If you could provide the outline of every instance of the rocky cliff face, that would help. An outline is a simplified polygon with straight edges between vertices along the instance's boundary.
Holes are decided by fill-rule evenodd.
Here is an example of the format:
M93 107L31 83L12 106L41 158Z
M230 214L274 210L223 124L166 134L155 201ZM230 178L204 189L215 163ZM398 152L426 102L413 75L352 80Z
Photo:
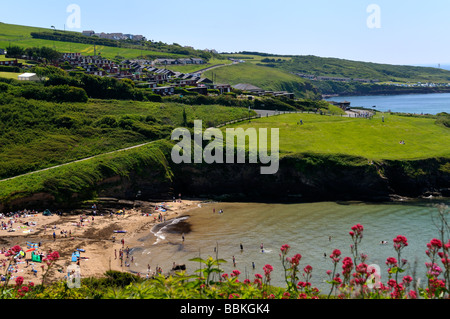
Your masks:
M281 159L279 171L273 175L260 175L260 165L242 164L198 165L185 165L174 168L174 189L186 195L212 197L221 199L284 201L292 201L311 200L315 201L328 200L366 200L370 201L389 200L392 196L413 197L425 196L430 194L448 196L448 191L450 184L450 174L441 168L450 160L442 159L435 159L407 162L392 162L370 163L360 159L346 158L347 165L342 162L342 157L315 157L315 162L308 157L287 156Z
M342 200L386 201L395 197L450 196L450 159L431 159L415 161L387 161L372 163L364 159L338 155L297 155L283 157L280 161L278 173L271 175L260 175L260 164L172 164L170 168L171 176L167 176L167 170L160 170L149 167L124 177L120 176L111 176L98 183L95 193L100 197L112 197L130 200L169 199L181 193L183 197L201 197L219 200L288 202ZM51 194L36 194L30 197L21 198L0 209L50 207L63 208L61 203L53 203ZM78 194L72 194L73 202L67 203L67 207L77 205Z

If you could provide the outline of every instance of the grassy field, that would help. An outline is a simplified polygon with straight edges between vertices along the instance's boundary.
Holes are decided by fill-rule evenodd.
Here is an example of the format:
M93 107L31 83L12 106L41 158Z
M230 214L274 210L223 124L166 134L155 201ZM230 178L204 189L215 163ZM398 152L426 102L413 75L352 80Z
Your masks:
M204 76L212 79L213 75L216 83L227 83L233 85L241 83L248 83L269 91L286 91L294 93L299 97L306 98L313 98L315 94L309 81L302 79L299 77L274 68L259 66L249 63L241 63L219 68L204 72Z
M143 55L143 56L150 55L155 58L158 57L163 57L167 58L172 57L183 57L180 55L153 51L132 49L128 48L119 48L103 46L96 46L87 44L64 42L40 39L33 39L30 34L32 32L53 31L51 29L47 29L34 27L15 25L0 23L0 48L7 48L10 46L18 46L26 48L31 47L42 47L44 46L52 48L60 52L79 52L86 55L92 55L94 52L98 53L107 58L112 59L118 55L127 59L136 58Z
M372 160L408 160L438 157L450 157L450 129L440 125L435 125L435 119L410 117L386 114L378 114L373 119L353 118L334 116L325 116L304 113L300 114L290 114L261 118L248 123L235 124L234 127L241 127L245 129L251 127L258 128L279 128L280 148L280 154L311 152L323 154L341 154L359 156ZM297 124L302 119L303 125ZM405 141L405 144L400 144L400 141ZM383 115L385 119L383 123L382 119Z
M5 72L0 72L0 77L3 78L14 79L18 79L18 75L22 74L21 73Z

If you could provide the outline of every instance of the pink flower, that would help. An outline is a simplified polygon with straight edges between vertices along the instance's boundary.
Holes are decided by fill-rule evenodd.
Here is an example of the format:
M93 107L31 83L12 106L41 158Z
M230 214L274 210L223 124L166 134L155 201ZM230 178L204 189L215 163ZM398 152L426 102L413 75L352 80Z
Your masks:
M417 293L414 291L410 291L409 294L408 293L410 299L417 299Z
M341 251L337 249L335 249L330 256L330 257L333 261L334 263L338 263L340 261Z
M242 273L238 270L233 270L231 276L239 277L238 276Z
M273 267L269 264L266 264L263 268L263 269L265 273L265 274L269 274L273 271Z
M407 246L408 246L407 239L405 236L399 235L393 240L394 243L394 247L396 251L398 251L403 248Z
M290 261L293 266L297 266L299 264L302 257L300 254L296 254L295 256L290 259Z
M403 277L403 282L406 284L408 284L412 282L412 277L408 275Z
M438 249L442 248L442 242L438 239L435 238L431 240L427 245L428 248L431 249Z
M289 292L284 292L283 295L282 299L289 299L291 295L290 294Z
M391 279L386 283L391 287L395 287L397 286L397 282L393 279Z
M357 224L351 227L352 230L357 236L362 234L362 233L364 229L364 228L361 224Z
M22 276L18 276L15 280L17 286L21 286L23 284L24 278Z
M290 248L291 247L287 244L284 244L280 249L283 254L287 254L287 253Z
M255 277L258 279L262 279L263 278L261 274L255 274Z
M311 267L313 266L308 265L304 268L304 272L307 274L311 273L313 268Z
M388 257L386 261L386 265L390 266L391 267L396 267L397 265L397 259L393 257Z

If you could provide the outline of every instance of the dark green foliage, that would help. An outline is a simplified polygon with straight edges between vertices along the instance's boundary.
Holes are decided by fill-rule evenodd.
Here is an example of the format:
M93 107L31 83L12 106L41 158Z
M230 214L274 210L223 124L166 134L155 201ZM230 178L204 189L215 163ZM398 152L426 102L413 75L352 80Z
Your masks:
M66 85L63 85L47 87L37 86L30 86L22 89L20 96L28 99L32 99L48 101L60 102L82 102L84 103L88 101L88 97L85 91L81 88L74 87Z
M450 114L445 112L442 112L437 114L436 124L445 126L446 127L450 128Z

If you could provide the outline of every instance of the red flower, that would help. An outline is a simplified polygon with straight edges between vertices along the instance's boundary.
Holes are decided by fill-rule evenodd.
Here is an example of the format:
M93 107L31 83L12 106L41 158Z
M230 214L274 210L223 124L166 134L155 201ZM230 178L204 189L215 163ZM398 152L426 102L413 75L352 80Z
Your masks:
M17 286L21 286L23 284L24 278L22 276L18 276L15 280Z
M438 239L435 238L431 240L427 245L428 248L431 249L438 249L442 248L442 242Z
M282 245L280 249L282 253L287 254L287 253L290 248L291 247L287 244L283 244L285 245Z
M338 263L340 261L341 251L337 249L335 249L331 255L330 254L330 258L334 261L332 262Z
M12 247L11 250L13 253L19 253L21 251L21 247L18 245L16 245Z
M397 266L397 259L393 257L388 257L386 261L386 265L393 267Z
M408 284L412 282L412 277L408 275L403 277L403 282L406 284Z
M304 268L304 272L307 274L311 273L313 268L311 267L313 266L308 265Z
M266 264L263 268L263 269L265 273L265 274L269 274L273 271L273 267L269 264Z

